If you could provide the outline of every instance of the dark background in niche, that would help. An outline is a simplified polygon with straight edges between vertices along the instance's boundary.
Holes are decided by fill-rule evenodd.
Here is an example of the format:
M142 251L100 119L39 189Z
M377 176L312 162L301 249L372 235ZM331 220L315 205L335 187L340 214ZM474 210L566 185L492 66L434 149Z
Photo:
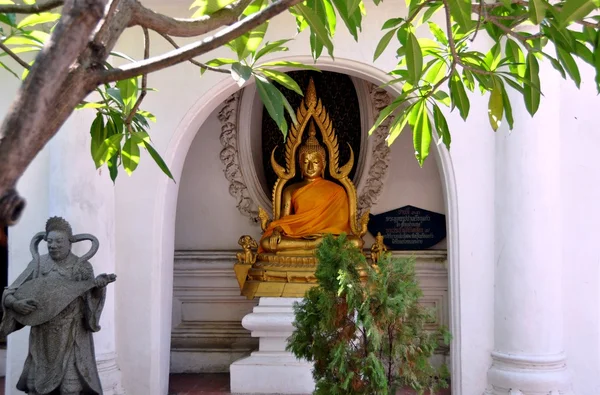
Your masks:
M295 71L286 73L297 82L304 93L312 76L316 90L317 98L321 100L333 123L340 150L340 166L348 161L350 154L348 147L348 142L354 153L355 164L349 176L352 180L356 171L356 162L360 153L361 127L360 112L357 94L353 82L347 75L331 72ZM262 140L263 162L268 189L266 193L270 198L277 177L271 166L270 158L272 150L277 146L275 157L280 165L285 166L285 148L282 133L272 119L265 108L263 108L262 125ZM287 99L295 112L304 98L292 91L279 85L280 90ZM286 112L286 118L289 126L291 126L291 120ZM317 137L322 144L321 135L317 130ZM307 137L307 133L303 134L303 141ZM296 180L301 180L298 172ZM326 172L326 178L330 178Z

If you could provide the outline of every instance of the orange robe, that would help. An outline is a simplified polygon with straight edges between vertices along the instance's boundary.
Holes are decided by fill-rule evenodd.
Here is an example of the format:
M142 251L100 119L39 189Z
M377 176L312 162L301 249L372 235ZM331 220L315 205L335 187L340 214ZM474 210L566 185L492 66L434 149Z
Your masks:
M343 187L333 182L320 178L292 192L291 201L294 213L271 222L262 236L261 241L271 235L276 227L281 227L285 236L296 238L300 238L312 235L330 233L336 235L343 233L351 233L349 218L349 205L347 193Z

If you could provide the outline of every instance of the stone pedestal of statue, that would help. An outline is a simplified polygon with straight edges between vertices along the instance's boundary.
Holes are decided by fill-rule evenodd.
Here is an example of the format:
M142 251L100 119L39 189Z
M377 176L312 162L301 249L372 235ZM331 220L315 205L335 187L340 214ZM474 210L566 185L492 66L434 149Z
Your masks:
M242 321L244 328L250 330L253 337L259 337L259 350L254 352L250 356L234 362L230 367L231 393L258 394L310 394L314 389L314 383L311 372L312 364L295 358L290 352L285 351L287 339L292 333L294 328L292 324L294 319L293 303L300 300L295 298L280 298L262 297L252 313L245 316Z

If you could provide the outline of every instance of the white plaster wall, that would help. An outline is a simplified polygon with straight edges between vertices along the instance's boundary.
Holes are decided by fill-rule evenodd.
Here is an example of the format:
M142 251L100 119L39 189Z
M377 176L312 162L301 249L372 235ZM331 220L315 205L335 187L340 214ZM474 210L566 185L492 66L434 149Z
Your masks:
M221 161L219 155L223 148L219 140L221 129L221 123L217 118L218 112L223 106L219 106L208 118L197 133L187 154L179 188L175 236L175 250L215 250L234 249L239 247L237 243L239 237L244 234L249 234L256 238L260 237L260 226L252 225L249 218L242 215L236 207L237 201L229 192L229 183L226 179L224 173L225 166ZM214 232L205 232L204 229L212 229Z
M600 393L600 296L600 252L597 247L600 236L599 222L600 218L600 168L598 161L598 153L600 146L598 132L600 100L597 95L594 80L594 71L586 64L580 64L583 82L579 91L571 81L562 81L560 87L561 166L562 216L562 247L564 311L564 328L567 362L572 374L575 393L579 395L595 395Z

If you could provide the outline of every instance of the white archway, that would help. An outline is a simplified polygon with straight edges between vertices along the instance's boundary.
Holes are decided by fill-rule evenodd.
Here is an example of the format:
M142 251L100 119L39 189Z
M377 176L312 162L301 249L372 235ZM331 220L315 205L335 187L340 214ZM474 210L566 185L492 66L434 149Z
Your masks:
M153 217L154 229L152 243L154 254L162 263L159 275L152 278L151 306L158 306L158 311L152 317L150 330L153 338L159 338L159 347L151 350L151 363L152 393L166 393L168 388L171 323L174 238L176 210L179 185L172 182L165 176L158 181ZM449 152L442 145L434 145L433 153L438 164L445 199L447 219L448 258L450 309L450 328L453 338L450 349L452 386L455 393L463 393L461 348L461 305L457 193L454 172ZM239 89L238 85L230 78L218 83L198 100L190 109L179 124L164 156L176 180L180 179L187 152L197 132L208 117L226 98ZM386 83L391 79L385 72L371 65L337 57L335 61L328 58L320 60L316 65L321 69L355 76L379 85ZM313 63L312 58L308 56L287 56L279 59ZM389 86L390 93L399 94L394 88Z

